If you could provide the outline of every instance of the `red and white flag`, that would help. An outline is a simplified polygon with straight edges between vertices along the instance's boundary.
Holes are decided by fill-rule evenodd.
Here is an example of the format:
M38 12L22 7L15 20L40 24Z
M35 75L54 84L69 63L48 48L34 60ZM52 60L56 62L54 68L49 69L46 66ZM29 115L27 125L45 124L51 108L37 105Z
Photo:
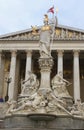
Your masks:
M54 6L50 8L47 12L48 14L50 12L54 14Z

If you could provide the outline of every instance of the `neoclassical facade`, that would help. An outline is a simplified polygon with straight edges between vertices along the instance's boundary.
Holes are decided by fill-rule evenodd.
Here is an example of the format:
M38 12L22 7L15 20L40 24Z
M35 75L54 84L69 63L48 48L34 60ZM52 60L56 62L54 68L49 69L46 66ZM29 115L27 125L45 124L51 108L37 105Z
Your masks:
M40 70L38 62L39 56L40 56L39 51L39 39L40 39L39 35L39 31L41 27L37 27L36 29L32 28L27 30L17 32L1 36L0 37L0 98L2 98L5 100L7 94L10 100L12 99L17 100L18 94L22 93L21 92L21 80L27 79L28 73L26 72L31 71L36 74L39 81L40 81ZM76 100L81 99L84 103L84 30L82 30L65 26L58 25L55 29L55 33L53 43L51 46L51 54L53 58L54 63L53 66L51 73L51 79L60 71L64 72L63 73L63 77L65 78L72 83L71 86L70 86L67 88L70 94L73 98L76 103Z

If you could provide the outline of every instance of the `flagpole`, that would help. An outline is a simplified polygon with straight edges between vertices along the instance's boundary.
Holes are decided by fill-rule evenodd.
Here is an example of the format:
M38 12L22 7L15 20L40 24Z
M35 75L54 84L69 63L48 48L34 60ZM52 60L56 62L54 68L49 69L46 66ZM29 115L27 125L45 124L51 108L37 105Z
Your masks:
M58 8L56 8L56 17L58 13Z
M46 12L49 13L49 12L52 13L52 30L53 32L51 37L52 37L50 44L50 51L51 53L51 48L53 41L54 35L54 31L55 27L54 23L53 23L55 18L54 17L54 5Z
M54 11L52 14L52 18L54 18ZM53 4L53 8L54 10L54 6Z
M58 23L58 17L57 16L58 12L58 8L56 8L56 27Z

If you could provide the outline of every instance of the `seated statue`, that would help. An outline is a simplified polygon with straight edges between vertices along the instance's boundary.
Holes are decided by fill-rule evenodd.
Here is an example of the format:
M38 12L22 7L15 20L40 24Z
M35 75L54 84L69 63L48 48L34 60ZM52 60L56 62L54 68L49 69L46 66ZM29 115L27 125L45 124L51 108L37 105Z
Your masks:
M28 79L22 81L22 84L21 87L22 85L21 90L21 94L19 95L31 95L31 91L32 93L35 89L36 91L39 85L39 81L37 79L36 75L33 73L29 71L28 72Z
M60 72L52 79L51 84L52 82L52 89L53 89L56 96L57 97L70 97L70 96L66 88L67 85L68 87L71 83L68 81L62 78L62 72Z

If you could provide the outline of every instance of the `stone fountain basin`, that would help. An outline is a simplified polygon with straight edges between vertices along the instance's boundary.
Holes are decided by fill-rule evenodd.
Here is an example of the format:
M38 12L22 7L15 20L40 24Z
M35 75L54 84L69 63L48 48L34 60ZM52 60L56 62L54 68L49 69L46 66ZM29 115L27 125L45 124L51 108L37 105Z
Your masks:
M45 114L41 113L43 114L37 113L38 114L34 113L36 114L29 114L28 117L33 120L38 121L43 121L41 120L47 121L51 121L55 119L56 117L56 115L50 114Z

